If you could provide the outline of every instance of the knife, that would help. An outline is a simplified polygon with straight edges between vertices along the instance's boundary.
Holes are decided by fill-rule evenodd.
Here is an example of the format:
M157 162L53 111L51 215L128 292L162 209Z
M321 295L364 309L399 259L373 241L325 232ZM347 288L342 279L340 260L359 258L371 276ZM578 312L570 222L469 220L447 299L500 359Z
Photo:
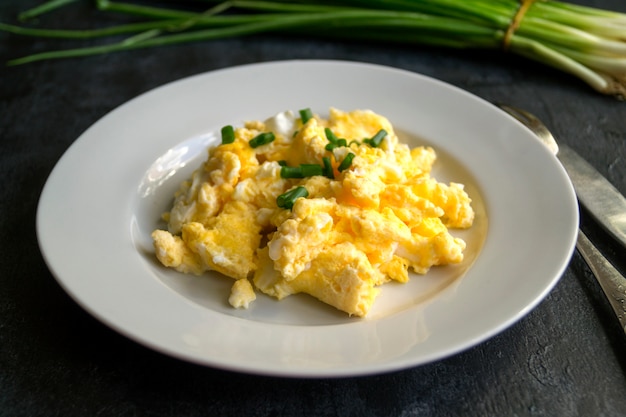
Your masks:
M600 173L574 150L563 144L559 144L559 150L557 157L569 175L580 202L603 228L626 248L626 198Z

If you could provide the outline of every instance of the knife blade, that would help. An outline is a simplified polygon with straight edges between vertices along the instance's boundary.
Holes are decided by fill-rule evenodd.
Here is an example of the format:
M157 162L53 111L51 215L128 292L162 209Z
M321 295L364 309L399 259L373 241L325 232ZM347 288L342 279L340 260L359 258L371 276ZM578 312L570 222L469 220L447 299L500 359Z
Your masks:
M626 249L626 198L597 170L575 151L566 145L560 143L557 157L569 175L580 203L585 207L596 221Z

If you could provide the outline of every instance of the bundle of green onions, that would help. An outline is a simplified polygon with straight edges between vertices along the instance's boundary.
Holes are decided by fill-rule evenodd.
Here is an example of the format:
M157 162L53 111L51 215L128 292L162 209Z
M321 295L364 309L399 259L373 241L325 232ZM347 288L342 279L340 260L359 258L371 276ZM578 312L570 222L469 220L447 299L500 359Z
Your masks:
M103 45L45 52L14 59L7 64L15 65L50 59L84 56L134 49L263 33L277 33L416 44L457 48L500 49L538 61L578 77L598 91L621 98L626 98L626 14L550 0L317 0L273 0L269 1L241 0L222 1L200 0L185 2L186 9L176 2L160 7L104 0L96 0L96 6L103 11L133 15L134 23L89 30L56 30L0 23L0 30L28 36L84 39L112 36L116 41ZM38 7L22 13L19 20L25 21L77 0L51 0Z

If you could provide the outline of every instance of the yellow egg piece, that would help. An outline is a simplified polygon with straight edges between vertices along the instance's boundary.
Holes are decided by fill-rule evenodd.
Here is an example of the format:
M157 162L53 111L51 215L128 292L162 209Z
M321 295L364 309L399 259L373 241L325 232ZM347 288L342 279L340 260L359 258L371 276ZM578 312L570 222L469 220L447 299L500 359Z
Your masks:
M231 293L228 300L230 305L236 308L240 308L247 309L254 300L256 300L256 295L252 286L249 280L245 279L237 279L231 288Z

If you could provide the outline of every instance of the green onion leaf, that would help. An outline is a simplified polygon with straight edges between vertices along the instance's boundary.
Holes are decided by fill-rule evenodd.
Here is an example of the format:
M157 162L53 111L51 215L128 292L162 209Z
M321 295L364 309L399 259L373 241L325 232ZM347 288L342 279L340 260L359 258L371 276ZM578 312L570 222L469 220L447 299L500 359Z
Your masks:
M292 178L304 178L301 167L282 166L280 176L287 179Z
M78 0L50 0L42 4L19 14L19 20L22 21L28 20L49 12L58 8L62 6L73 2Z
M338 170L341 172L347 169L351 166L352 160L354 159L355 155L354 153L348 153L339 165Z
M281 166L281 178L305 178L324 174L324 170L322 166L317 164L302 164L297 167Z
M324 168L323 171L323 175L328 178L333 179L334 179L334 172L332 166L330 157L323 157L322 159Z
M285 160L281 160L277 162L279 163L278 164L282 167L287 166L287 161Z
M334 134L330 128L326 128L324 129L326 137L329 142L334 144L337 143L338 139L335 134Z
M315 164L301 164L301 167L302 173L304 177L309 177L323 174L323 169L321 165Z
M383 129L381 129L370 139L364 139L363 142L368 144L373 147L379 147L382 142L383 139L387 136L387 132Z
M599 92L626 99L626 79L624 75L626 52L625 32L626 14L558 1L494 0L350 0L322 1L300 0L185 2L199 4L195 7L176 7L177 2L141 2L147 5L109 0L97 0L93 2L104 16L115 13L142 17L142 21L93 29L51 29L11 25L0 22L0 31L29 36L48 38L85 39L133 34L128 38L90 44L80 47L44 51L10 60L7 65L20 65L44 60L83 57L137 49L271 33L294 33L329 38L350 39L364 42L371 41L475 50L486 49L506 51L542 63L578 77ZM43 4L19 14L20 20L31 19L79 0L41 0ZM301 113L303 123L309 120L308 108ZM205 11L206 3L218 3ZM167 7L155 4L173 4ZM377 143L368 138L368 144ZM237 13L227 13L235 8Z
M342 138L338 138L332 131L330 128L325 128L324 131L325 131L325 135L327 139L329 142L325 147L326 151L331 151L337 147L344 147L348 146L348 144L347 140Z
M276 200L278 207L286 209L291 209L297 199L302 197L304 198L308 197L309 194L305 187L301 186L298 186L278 196Z
M303 125L307 123L313 117L312 110L311 112L310 108L306 108L299 111L299 112L301 119Z
M232 126L228 125L221 128L221 143L224 144L228 144L233 143L235 139L234 130Z
M249 141L249 145L253 148L256 148L263 145L268 144L274 141L275 139L275 135L271 132L265 132L258 135Z

